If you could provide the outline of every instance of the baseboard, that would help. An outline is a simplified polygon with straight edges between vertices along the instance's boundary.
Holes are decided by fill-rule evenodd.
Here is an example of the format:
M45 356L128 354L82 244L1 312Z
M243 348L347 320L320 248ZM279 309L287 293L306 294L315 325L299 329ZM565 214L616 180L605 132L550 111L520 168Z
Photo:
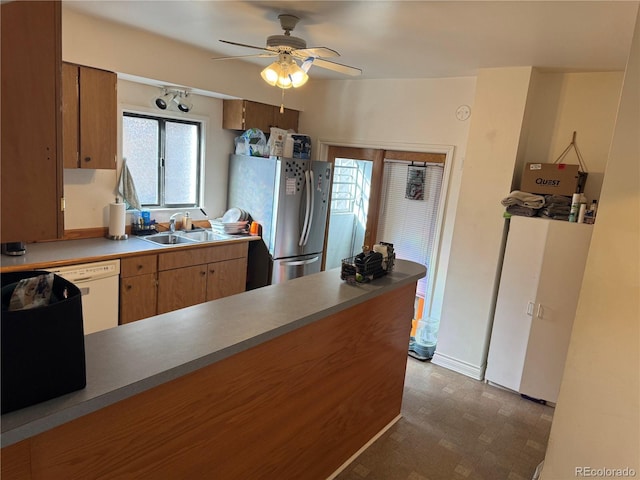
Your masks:
M360 454L370 446L388 430L392 426L403 416L399 414L381 430L364 445L325 480L332 480L351 464Z
M449 356L436 351L431 361L431 363L465 375L478 380L483 380L484 376L485 366L477 366Z

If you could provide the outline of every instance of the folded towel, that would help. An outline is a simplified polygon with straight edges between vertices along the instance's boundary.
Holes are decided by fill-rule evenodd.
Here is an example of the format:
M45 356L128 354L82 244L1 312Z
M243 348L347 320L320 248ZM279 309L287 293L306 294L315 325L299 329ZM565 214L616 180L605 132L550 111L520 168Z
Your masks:
M570 206L572 201L571 197L564 196L558 195L546 195L544 196L545 200L545 206L548 206L552 204L562 205L566 205Z
M134 181L130 171L126 163L126 159L123 159L119 180L118 191L128 205L132 208L139 210L141 210L141 205L137 193Z
M512 205L517 205L532 208L543 208L545 201L545 197L525 192L517 191L517 190L511 192L508 197L504 198L501 202L505 207Z
M538 213L538 209L531 208L518 205L511 205L506 208L506 211L510 214L518 216L535 217Z

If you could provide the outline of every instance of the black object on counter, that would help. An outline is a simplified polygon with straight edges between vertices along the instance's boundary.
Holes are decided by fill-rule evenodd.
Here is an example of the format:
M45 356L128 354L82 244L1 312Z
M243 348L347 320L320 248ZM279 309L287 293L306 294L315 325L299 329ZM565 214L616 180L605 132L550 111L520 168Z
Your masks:
M26 246L24 242L11 242L7 243L1 243L1 250L2 254L10 256L20 256L26 254Z
M54 274L51 301L48 306L7 312L5 308L16 284L19 280L49 273L42 271L27 271L1 274L2 292L2 310L0 334L1 340L1 410L2 414L48 400L86 387L86 372L81 291L72 283Z

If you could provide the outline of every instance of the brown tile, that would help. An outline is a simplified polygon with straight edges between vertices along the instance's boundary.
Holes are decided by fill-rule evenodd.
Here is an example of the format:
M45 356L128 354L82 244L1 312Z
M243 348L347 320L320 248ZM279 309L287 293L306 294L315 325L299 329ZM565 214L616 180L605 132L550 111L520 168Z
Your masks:
M408 358L402 409L403 417L337 476L335 480L529 480L544 455L553 416L553 408L523 399L519 395L473 379L430 363Z

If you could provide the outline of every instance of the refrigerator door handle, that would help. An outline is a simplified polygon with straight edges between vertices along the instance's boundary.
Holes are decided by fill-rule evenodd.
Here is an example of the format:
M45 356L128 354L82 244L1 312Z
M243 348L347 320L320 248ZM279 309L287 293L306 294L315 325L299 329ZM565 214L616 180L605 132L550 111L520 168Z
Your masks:
M309 171L305 171L305 176L306 198L306 205L305 218L303 226L298 245L303 247L305 240L305 235L307 231L307 227L309 219L309 214L311 198L309 184Z
M309 212L309 220L303 244L306 246L309 238L310 231L312 227L313 221L313 216L315 204L315 196L313 191L314 181L314 174L312 170L309 170L309 188L308 192L311 198L311 202Z
M282 260L281 265L286 266L290 266L307 265L313 263L314 263L319 260L319 256L316 256L312 258L307 260L303 260L287 262L283 261Z

